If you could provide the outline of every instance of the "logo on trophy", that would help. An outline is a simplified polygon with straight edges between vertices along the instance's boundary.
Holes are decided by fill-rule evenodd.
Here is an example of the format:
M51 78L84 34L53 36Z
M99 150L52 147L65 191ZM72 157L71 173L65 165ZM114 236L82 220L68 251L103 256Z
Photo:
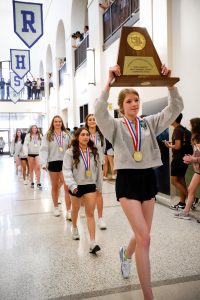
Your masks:
M174 77L167 77L161 74L161 68L162 64L151 39L146 29L141 27L123 27L121 33L119 48L118 59L117 63L120 67L122 75L118 77L116 77L112 85L117 87L132 86L172 86L181 79Z

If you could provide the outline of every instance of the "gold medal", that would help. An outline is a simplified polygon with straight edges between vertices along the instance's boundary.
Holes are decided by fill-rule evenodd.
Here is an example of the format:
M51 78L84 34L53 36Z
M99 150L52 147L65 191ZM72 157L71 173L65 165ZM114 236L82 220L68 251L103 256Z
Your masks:
M62 152L63 152L63 148L61 147L59 147L59 151Z
M91 177L92 173L91 175L91 170L86 170L86 177Z
M136 162L140 162L142 160L143 156L141 151L135 151L133 155L133 157Z

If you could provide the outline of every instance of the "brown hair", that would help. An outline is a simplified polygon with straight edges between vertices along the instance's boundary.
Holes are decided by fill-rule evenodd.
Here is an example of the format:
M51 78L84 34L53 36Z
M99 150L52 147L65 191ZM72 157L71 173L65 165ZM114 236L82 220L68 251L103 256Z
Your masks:
M123 103L125 98L127 94L133 94L139 97L139 94L135 89L131 88L126 88L122 90L121 90L118 96L118 104L120 112L120 113L124 114Z
M79 142L78 140L79 136L83 130L85 130L90 134L89 130L85 127L81 127L76 130L74 135L75 135L73 140L72 141L72 148L74 164L77 169L78 164L80 161L80 155ZM93 154L94 155L94 159L97 166L97 161L98 155L99 157L98 151L94 143L91 139L89 139L88 146Z
M66 132L69 136L71 139L71 135L70 134L65 127L64 123L62 119L59 115L55 115L52 120L49 128L47 132L47 137L46 137L49 142L54 140L54 125L53 125L55 118L59 118L62 122L61 129L61 131Z
M36 136L37 135L38 136L38 140L41 140L41 136L39 128L36 126L38 125L31 125L29 129L28 133L30 133L30 140L32 140L32 128L35 127L37 128Z
M191 130L192 136L191 138L192 144L199 144L200 142L200 118L192 118L190 121L191 126Z
M103 147L104 143L104 139L103 135L100 130L97 124L96 126L96 130L99 134L101 142L101 147ZM88 118L92 116L94 116L94 114L88 114L85 119L85 127L89 130L88 122Z

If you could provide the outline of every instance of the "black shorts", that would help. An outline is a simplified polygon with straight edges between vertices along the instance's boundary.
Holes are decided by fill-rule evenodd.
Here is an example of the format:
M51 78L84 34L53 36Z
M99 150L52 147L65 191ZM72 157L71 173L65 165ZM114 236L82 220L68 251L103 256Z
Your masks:
M52 161L48 163L48 171L53 172L60 172L62 171L63 161Z
M183 162L183 156L175 156L172 158L171 167L171 176L184 177L185 177L186 172L188 167L188 165Z
M151 168L147 168L149 169L121 169L117 171L116 186L115 184L116 189L116 193L117 201L119 201L119 199L124 197L128 199L137 200L141 202L154 198L155 196L158 192L155 174L154 170Z
M27 158L20 158L20 160L24 160L27 161Z
M83 195L88 193L92 193L96 192L96 185L94 184L89 184L85 185L78 185L78 192L75 194L73 194L70 190L69 192L71 195L79 198L83 196Z
M33 157L34 158L40 155L38 154L28 154L28 157Z

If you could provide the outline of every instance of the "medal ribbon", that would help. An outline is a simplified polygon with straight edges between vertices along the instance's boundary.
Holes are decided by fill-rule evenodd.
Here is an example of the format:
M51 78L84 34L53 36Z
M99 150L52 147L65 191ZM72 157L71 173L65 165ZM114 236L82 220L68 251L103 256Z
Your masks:
M62 132L61 130L59 137L55 131L54 133L55 137L60 148L61 146L63 149L63 137Z
M96 147L97 145L97 132L95 135L91 135L91 137Z
M36 135L32 136L32 138L35 146L36 143L37 144L38 137Z
M85 167L86 170L90 170L90 150L88 147L86 150L86 157L85 155L81 148L79 146L81 156L83 160Z
M127 127L131 137L133 141L134 149L136 151L140 151L141 149L141 128L140 121L138 117L135 120L135 132L132 124L124 115L124 121Z

